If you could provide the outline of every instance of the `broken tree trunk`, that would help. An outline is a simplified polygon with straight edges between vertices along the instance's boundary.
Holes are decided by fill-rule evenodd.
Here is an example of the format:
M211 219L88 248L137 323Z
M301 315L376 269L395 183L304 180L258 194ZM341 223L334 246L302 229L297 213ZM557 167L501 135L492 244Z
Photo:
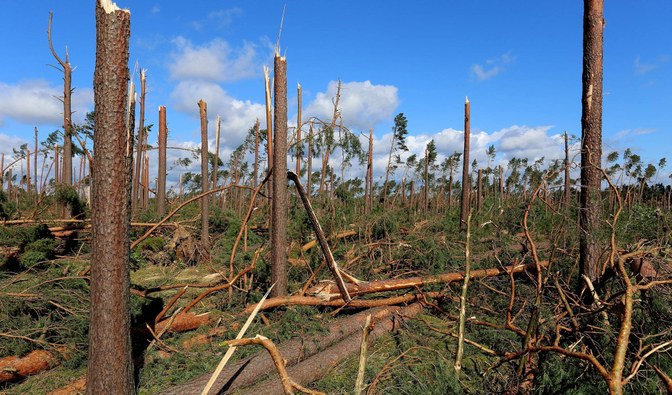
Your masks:
M467 97L465 101L464 120L464 139L463 156L462 188L461 201L460 222L459 227L461 231L466 231L466 222L470 204L471 183L469 179L469 162L470 140L470 103Z
M96 157L93 169L91 275L87 394L134 393L133 364L131 356L130 317L130 260L131 176L133 139L128 128L127 112L129 71L128 67L130 28L130 11L120 9L109 0L98 0L96 6L96 62L94 76L95 123L94 150Z
M22 357L11 356L0 358L0 384L14 382L21 380L29 376L51 369L60 364L61 360L66 354L65 348L60 348L55 352L40 349L34 350Z
M158 143L159 154L158 155L158 169L157 192L156 196L157 202L157 215L160 217L164 216L166 208L165 206L166 202L165 196L166 188L166 162L167 134L166 111L166 106L159 106L159 120Z
M318 240L328 266L334 278L339 290L341 296L346 302L350 302L351 298L344 283L337 265L326 240L326 238L309 201L297 175L292 172L287 172L287 177L295 183L298 192L303 203Z
M464 280L464 273L446 273L442 274L432 275L421 277L414 277L403 279L382 280L367 282L361 282L358 284L346 284L347 291L352 297L371 293L382 292L421 287L427 285L441 283L450 283ZM536 264L532 262L527 264L519 264L498 268L482 269L472 271L470 277L474 279L498 276L513 273L519 273L530 270L536 270ZM343 303L339 298L341 294L333 282L327 281L319 284L309 289L306 293L320 299L322 301L321 305L329 303L326 302ZM267 299L264 303L263 309L285 305L290 303L292 297L276 298ZM546 267L548 263L546 260L539 263L541 267ZM362 300L353 300L350 304L357 302L365 302ZM255 307L253 306L248 306L247 310Z
M286 369L288 374L297 383L305 386L319 379L331 371L346 358L358 352L360 348L360 336L353 335L347 337L342 341L303 361ZM282 393L282 384L277 376L272 376L267 380L254 386L241 389L243 393L254 394L277 394ZM375 323L374 329L369 333L369 341L373 342L378 338L394 330L399 327L399 317L395 315L387 317ZM419 302L399 309L399 316L408 317L413 317L422 312L423 308ZM354 329L358 330L362 324L360 324Z
M274 296L286 295L288 286L287 271L287 211L288 201L286 172L287 174L287 93L286 60L279 53L277 49L274 60L274 128L273 157L272 196L273 202L271 206L271 252L272 256L271 281L275 285L272 292Z
M356 333L366 320L366 316L371 314L374 322L382 320L394 313L402 311L400 307L385 307L364 311L339 320L329 327L329 331L306 339L296 338L280 345L279 350L289 365L298 363L314 355L320 351ZM228 365L221 373L212 388L212 393L221 393L245 386L251 385L273 371L273 363L266 352L260 352L249 358ZM200 394L212 374L208 373L189 382L163 391L163 395L183 395Z
M207 109L207 105L205 101L201 99L198 103L200 115L201 133L201 181L202 193L207 193L209 185L208 172L208 132ZM200 203L201 207L201 241L202 251L207 261L210 247L209 232L209 199L201 199Z

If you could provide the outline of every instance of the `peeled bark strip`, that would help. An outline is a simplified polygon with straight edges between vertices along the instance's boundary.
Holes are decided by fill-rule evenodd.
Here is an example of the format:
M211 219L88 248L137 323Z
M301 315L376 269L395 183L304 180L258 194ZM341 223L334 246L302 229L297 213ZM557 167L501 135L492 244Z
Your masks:
M403 310L398 307L385 307L365 311L340 319L330 326L329 331L306 339L294 339L280 345L278 350L287 361L287 365L295 364L356 333L366 320L366 316L370 314L374 322L380 321L393 314ZM273 373L274 365L266 352L260 352L249 358L228 365L222 372L213 387L213 393L225 393L221 390L225 388L227 392L243 386L249 386L266 376ZM169 395L185 395L200 394L211 375L208 373L188 383L165 390L162 394Z
M130 244L129 238L131 206L130 197L133 140L127 128L126 120L130 26L130 12L119 8L109 0L98 0L96 6L96 63L94 75L94 92L96 132L94 138L95 160L93 170L91 273L88 377L87 394L130 393L134 391L130 330L130 283L129 266Z

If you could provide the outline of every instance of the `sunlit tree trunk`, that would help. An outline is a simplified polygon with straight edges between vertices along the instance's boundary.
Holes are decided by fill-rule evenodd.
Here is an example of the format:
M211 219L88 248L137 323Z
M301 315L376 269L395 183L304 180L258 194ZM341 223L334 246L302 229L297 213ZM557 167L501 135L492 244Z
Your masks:
M601 211L601 187L602 175L600 170L602 149L602 100L603 60L603 31L604 27L603 10L603 0L584 0L584 17L582 93L582 116L581 121L582 129L581 152L581 190L579 223L580 253L580 274L588 276L592 281L596 281L601 275L600 258L601 245L597 232L600 226Z
M94 75L94 94L96 131L94 137L95 162L93 166L91 271L90 288L89 354L86 393L91 394L133 394L134 390L130 330L130 242L129 238L131 209L130 199L133 138L126 119L130 26L130 12L117 9L110 0L96 0L96 63Z
M275 285L272 292L274 296L287 295L287 180L287 94L286 61L276 50L274 61L274 131L273 178L272 176L273 196L271 227L271 249L272 257L271 280Z
M469 161L470 139L470 103L467 97L465 101L464 124L464 141L463 156L462 189L460 219L460 230L466 231L467 221L470 205L470 195L471 183L469 179Z

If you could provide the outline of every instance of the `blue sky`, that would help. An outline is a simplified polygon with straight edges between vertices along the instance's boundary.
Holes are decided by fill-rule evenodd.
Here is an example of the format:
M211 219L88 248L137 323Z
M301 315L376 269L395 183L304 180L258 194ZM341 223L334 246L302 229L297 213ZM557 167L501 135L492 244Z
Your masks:
M281 40L282 52L287 54L290 123L295 122L297 82L303 86L304 117L329 118L337 79L343 80L342 111L344 124L357 132L374 128L377 175L385 168L393 116L401 111L408 117L410 151L420 154L429 140L435 138L441 157L461 149L464 98L471 100L472 156L485 164L487 146L496 145L498 162L506 163L513 156L560 158L563 150L559 136L565 131L580 137L582 44L582 1L345 1L333 2L288 0ZM211 130L217 113L223 117L223 159L237 145L257 117L263 120L263 64L270 65L284 3L280 1L117 1L118 6L131 9L131 68L136 63L148 73L147 122L157 124L157 106L167 105L170 141L190 147L199 137L197 101L202 97L208 102ZM33 0L25 2L6 2L0 15L0 40L6 57L0 68L0 148L4 153L32 138L35 125L43 136L60 127L60 103L52 96L62 94L61 74L47 64L55 64L48 47L46 33L49 11L54 10L53 38L56 51L63 56L66 45L75 71L73 76L75 121L93 106L92 84L95 55L94 1ZM603 136L605 153L630 148L647 162L657 164L660 157L672 158L669 140L672 124L672 4L669 0L629 1L606 1ZM149 143L157 141L155 129Z

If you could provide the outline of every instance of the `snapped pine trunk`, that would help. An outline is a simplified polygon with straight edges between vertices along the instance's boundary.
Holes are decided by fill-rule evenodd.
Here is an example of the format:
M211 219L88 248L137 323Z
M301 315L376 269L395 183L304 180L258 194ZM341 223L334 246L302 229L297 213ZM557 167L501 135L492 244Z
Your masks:
M207 109L207 103L201 99L198 103L200 116L201 132L201 181L202 193L206 193L209 187L208 168L208 132ZM206 260L209 255L210 244L209 235L209 198L207 197L200 200L201 215L201 244Z
M118 9L110 0L98 0L96 4L96 62L94 76L94 92L96 132L94 136L95 161L93 166L91 270L89 340L87 394L106 394L110 393L129 394L134 391L130 330L130 242L129 237L131 208L130 199L133 138L127 124L127 96L130 25L130 11Z
M158 147L159 151L158 160L158 168L157 191L156 197L157 199L157 214L160 218L164 215L166 210L165 206L166 178L166 165L167 133L166 110L166 106L159 106L159 118Z
M464 136L463 161L462 186L460 221L460 230L466 231L466 222L470 205L470 194L471 184L469 178L469 161L470 139L470 103L467 97L465 101Z
M276 51L274 62L274 127L275 135L273 144L274 150L273 159L272 191L273 203L271 207L271 249L272 259L271 280L275 285L273 289L273 296L281 296L287 294L287 235L286 231L287 221L287 97L286 60Z

